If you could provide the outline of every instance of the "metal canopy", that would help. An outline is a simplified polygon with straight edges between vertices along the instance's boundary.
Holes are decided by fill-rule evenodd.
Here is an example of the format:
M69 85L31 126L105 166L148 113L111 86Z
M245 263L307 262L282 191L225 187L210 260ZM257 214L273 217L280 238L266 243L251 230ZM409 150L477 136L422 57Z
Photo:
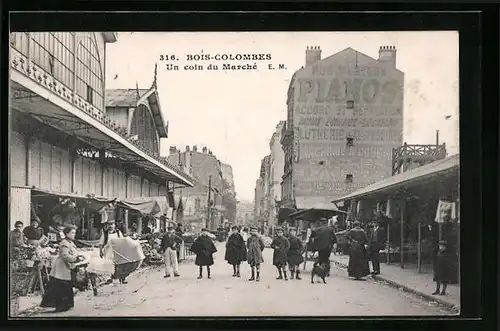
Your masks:
M305 220L310 221L318 220L322 218L327 218L327 219L338 214L346 214L346 212L336 209L321 209L312 208L308 209L302 210L289 215L290 218L295 219L296 219L300 218Z
M459 154L457 154L447 158L433 162L406 172L401 173L385 179L353 192L341 198L331 201L335 203L340 201L344 201L386 191L404 188L409 188L410 185L414 185L423 181L428 180L436 176L439 176L455 172L458 173L460 160Z
M29 97L21 98L12 98L10 106L15 110L29 115L41 122L46 124L80 140L97 149L104 149L106 152L106 157L119 159L126 162L132 162L138 166L168 181L187 186L192 187L193 184L188 175L182 173L172 166L168 167L156 158L149 155L111 129L96 120L91 116L83 112L72 105L69 107L74 107L75 113L66 110L49 100L59 98L59 97L45 90L47 97L39 94L31 96L33 92L19 84L15 81L11 79L11 88L15 95L26 95ZM45 88L40 87L40 93ZM62 98L61 102L66 102Z

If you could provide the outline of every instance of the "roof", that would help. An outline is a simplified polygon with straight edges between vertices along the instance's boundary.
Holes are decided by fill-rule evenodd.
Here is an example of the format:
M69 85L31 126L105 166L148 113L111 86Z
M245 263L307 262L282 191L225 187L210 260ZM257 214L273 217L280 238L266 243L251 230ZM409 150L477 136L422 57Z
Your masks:
M362 56L374 62L375 63L377 63L381 64L381 62L375 58L352 48L353 47L347 47L347 48L323 58L322 59L307 66L306 67L306 68L311 67L318 64L319 63L323 62L327 62L328 59L333 58L343 53L352 52L356 52L357 54ZM391 68L389 68L398 72L403 73L402 71L395 67ZM299 69L297 72L300 71Z
M162 115L159 99L156 87L153 84L153 87L149 89L107 89L105 101L106 103L106 107L136 107L140 104L145 104L144 101L148 101L148 107L151 111L154 123L160 138L168 138L168 130ZM139 98L137 95L137 91L139 91Z
M136 107L138 99L147 93L150 90L146 89L139 89L140 97L137 99L137 89L106 89L106 95L105 99L106 103L106 107Z
M413 182L428 179L434 176L442 175L454 170L458 171L460 160L459 154L457 154L431 163L396 175L367 186L359 190L353 192L341 198L332 201L334 203L364 196L378 192L385 191L406 185L407 185Z

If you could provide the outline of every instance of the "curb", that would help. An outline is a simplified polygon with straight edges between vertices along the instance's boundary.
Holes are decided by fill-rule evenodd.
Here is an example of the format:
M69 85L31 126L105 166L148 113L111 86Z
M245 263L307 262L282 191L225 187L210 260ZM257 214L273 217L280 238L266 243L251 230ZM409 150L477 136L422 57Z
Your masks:
M26 317L32 314L37 307L38 309L39 303L35 305L27 308L23 310L18 311L16 315L17 316L11 316L9 317L14 319L22 316L23 314ZM129 275L130 276L134 275L138 275L144 272L155 268L157 266L151 265L149 265L142 268L140 268L136 271ZM101 287L105 285L107 280L105 280L97 284L97 287ZM77 289L74 289L74 296L78 295L81 291Z
M459 313L459 308L455 305L444 300L423 292L416 290L405 285L403 285L379 275L372 275L371 277L376 281L385 283L394 288L396 288L412 294L420 297L430 302L434 302L449 309ZM346 269L349 267L345 264L337 261L332 260L331 262L338 268L342 269Z

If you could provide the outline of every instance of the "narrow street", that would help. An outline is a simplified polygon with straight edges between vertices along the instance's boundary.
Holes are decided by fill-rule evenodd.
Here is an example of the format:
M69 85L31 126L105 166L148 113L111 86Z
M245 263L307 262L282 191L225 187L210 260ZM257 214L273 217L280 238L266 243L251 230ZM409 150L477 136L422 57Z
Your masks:
M29 317L48 317L89 316L93 317L130 316L290 316L350 316L427 315L447 315L449 311L406 293L399 291L370 279L363 281L354 281L347 278L346 271L332 268L332 274L327 280L327 284L310 284L310 274L307 269L303 274L303 280L276 280L277 273L272 264L272 249L265 248L260 283L247 281L250 272L247 264L242 265L242 278L232 278L232 268L224 260L224 244L218 244L215 263L212 269L212 279L207 279L205 274L203 279L197 280L198 270L193 261L179 265L181 277L164 279L164 269L157 267L130 277L127 285L115 284L99 288L99 296L94 297L91 291L78 294L75 298L75 308L67 313L57 314L40 311Z

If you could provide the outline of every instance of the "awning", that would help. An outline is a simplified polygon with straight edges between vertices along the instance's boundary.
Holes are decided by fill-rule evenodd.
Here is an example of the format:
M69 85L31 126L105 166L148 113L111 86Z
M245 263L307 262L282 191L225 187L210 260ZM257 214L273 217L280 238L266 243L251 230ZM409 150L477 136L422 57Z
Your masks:
M13 97L11 101L12 108L19 112L26 114L58 130L75 137L96 149L103 149L107 151L109 158L118 158L124 162L132 163L168 181L188 186L193 187L190 176L181 171L158 155L148 151L121 131L119 127L101 111L97 109L82 98L75 96L50 74L37 65L31 62L29 70L27 65L23 66L19 63L28 63L27 58L15 49L11 49L11 67L10 76L13 95L29 95L29 97ZM32 102L32 98L36 98L36 102Z
M290 216L288 215L295 213L297 210L293 208L289 207L280 207L280 208L278 211L278 221L281 221L286 219Z
M98 210L111 203L116 202L116 199L112 199L103 197L98 197L90 195L80 195L73 193L58 192L40 189L35 187L31 189L31 196L35 199L40 202L48 201L52 201L57 198L69 198L75 201L78 207L87 207L93 210Z
M315 208L316 209L336 209L334 204L331 202L332 196L296 196L295 199L296 206L298 210Z
M433 179L438 176L456 173L458 175L460 160L459 154L457 154L447 158L433 162L406 172L401 173L383 180L367 186L359 190L353 192L341 198L331 201L336 202L354 199L376 193L397 189L403 187L407 188L411 185L420 184L424 181Z
M346 214L346 212L333 208L327 209L323 209L309 208L311 209L300 210L288 216L293 219L297 219L299 218L308 221L315 221L324 218L328 219L332 217L333 216L340 214Z
M155 215L161 212L161 208L157 201L153 198L138 198L134 199L127 199L118 201L117 205L121 207L138 211L145 215Z

